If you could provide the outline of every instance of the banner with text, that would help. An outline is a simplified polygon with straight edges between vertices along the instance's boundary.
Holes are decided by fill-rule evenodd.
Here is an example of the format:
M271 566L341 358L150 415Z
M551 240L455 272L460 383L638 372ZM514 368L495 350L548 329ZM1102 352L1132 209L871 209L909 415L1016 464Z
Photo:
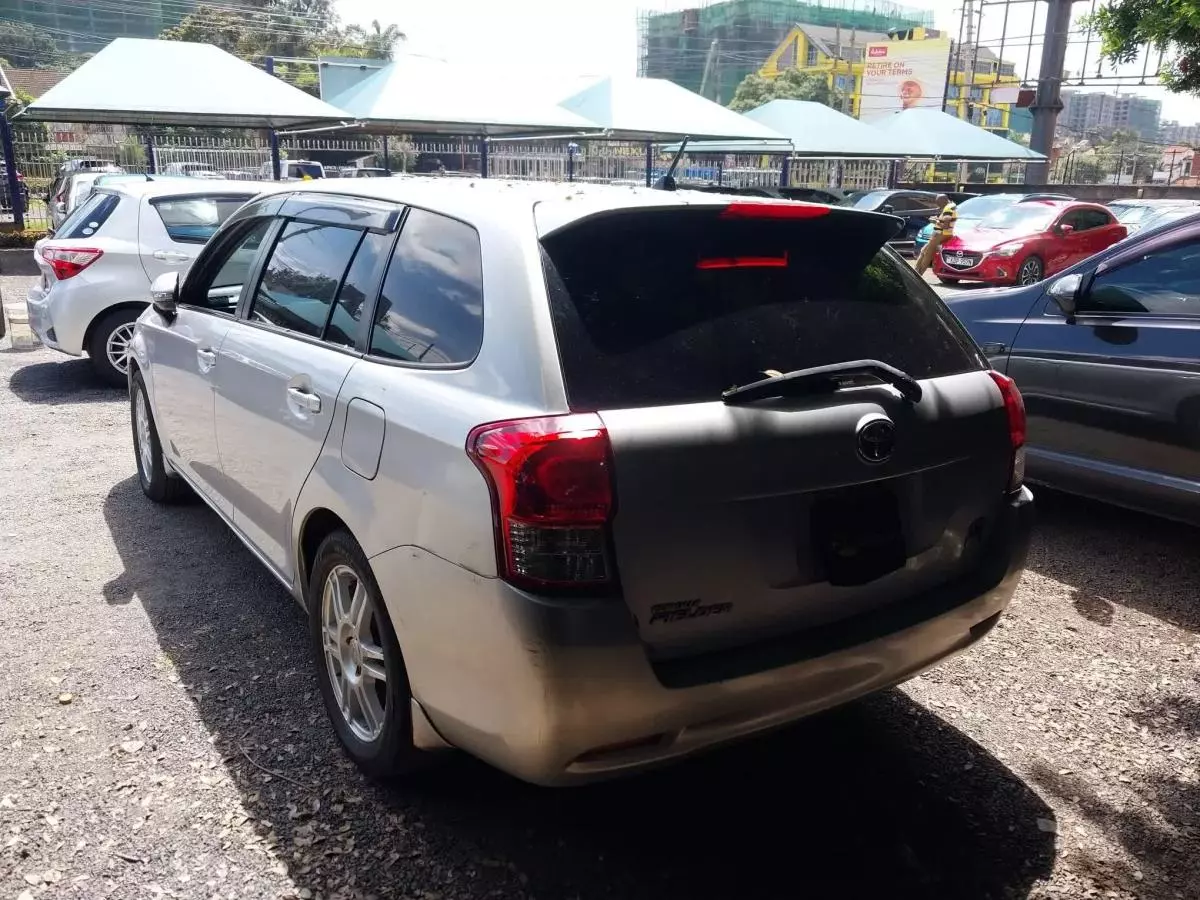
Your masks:
M948 37L938 39L889 41L867 44L864 61L859 118L868 120L912 108L942 108L947 67L952 45Z

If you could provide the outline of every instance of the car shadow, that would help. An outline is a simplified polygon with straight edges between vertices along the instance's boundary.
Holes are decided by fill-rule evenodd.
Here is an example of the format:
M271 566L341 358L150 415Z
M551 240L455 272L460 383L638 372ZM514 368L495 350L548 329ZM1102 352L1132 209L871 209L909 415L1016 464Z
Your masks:
M1168 585L1200 585L1200 554L1195 553L1200 531L1194 527L1038 487L1034 489L1038 508L1038 524L1026 568L1069 587L1073 604L1081 616L1100 625L1109 625L1121 607L1133 609L1193 632L1200 632L1200 604L1196 603L1195 592L1181 589L1169 590ZM1154 575L1171 569L1171 578ZM1061 552L1065 546L1075 551L1065 556Z
M83 404L97 402L109 402L120 397L124 391L105 384L96 376L88 359L67 359L63 361L32 363L14 370L9 381L9 386L14 394L23 402L35 404Z
M653 773L580 788L557 790L531 787L456 753L403 784L383 789L365 780L340 753L312 675L302 612L210 510L198 502L170 509L149 504L132 477L116 485L105 498L104 515L124 569L104 590L109 603L140 603L237 786L257 839L275 847L296 883L327 897L349 889L391 897L694 898L830 896L1007 898L1025 896L1053 867L1055 849L1050 808L1000 761L944 720L896 689L764 737ZM260 675L247 679L247 659L270 663L250 667Z

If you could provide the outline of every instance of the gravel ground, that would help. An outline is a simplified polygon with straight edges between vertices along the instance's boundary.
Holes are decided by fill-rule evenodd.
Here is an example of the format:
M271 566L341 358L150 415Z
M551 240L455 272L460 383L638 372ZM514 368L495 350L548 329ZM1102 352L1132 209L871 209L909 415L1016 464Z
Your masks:
M92 381L87 362L51 353L0 351L0 726L0 898L540 898L546 900L832 896L1200 898L1198 651L1200 564L1195 530L1048 494L1039 495L1042 518L1027 576L1011 611L981 645L905 686L770 736L647 776L562 792L528 787L457 755L412 784L385 790L370 785L344 760L326 721L306 654L302 618L288 598L204 506L159 509L142 498L135 479L126 400Z

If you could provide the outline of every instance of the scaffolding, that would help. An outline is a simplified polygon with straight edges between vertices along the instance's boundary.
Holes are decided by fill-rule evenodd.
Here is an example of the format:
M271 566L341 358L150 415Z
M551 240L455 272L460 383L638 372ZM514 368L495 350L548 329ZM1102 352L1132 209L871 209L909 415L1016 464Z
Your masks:
M713 59L704 95L726 105L745 76L758 70L796 24L837 27L881 34L893 29L933 26L933 12L902 6L887 0L727 0L673 12L640 12L638 18L639 76L664 78L699 93L704 82L706 63Z

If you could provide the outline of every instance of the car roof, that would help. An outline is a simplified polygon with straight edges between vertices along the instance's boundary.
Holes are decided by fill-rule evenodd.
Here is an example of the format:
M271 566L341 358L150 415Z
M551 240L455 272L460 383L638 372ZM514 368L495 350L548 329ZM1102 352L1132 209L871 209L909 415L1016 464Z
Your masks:
M721 206L731 203L779 203L798 204L802 202L685 190L667 191L642 186L520 181L487 178L449 178L438 176L403 175L386 179L333 178L304 182L301 188L294 182L287 183L285 189L299 193L326 193L412 205L471 222L482 214L488 217L509 215L528 216L535 208L538 229L542 236L591 215L628 209Z
M97 191L134 197L178 196L192 194L227 193L255 196L285 188L283 183L226 179L195 179L182 177L172 178L167 177L149 181L114 182L110 184L100 184Z
M1199 205L1198 201L1184 198L1119 198L1109 202L1114 205L1153 207L1185 207Z

